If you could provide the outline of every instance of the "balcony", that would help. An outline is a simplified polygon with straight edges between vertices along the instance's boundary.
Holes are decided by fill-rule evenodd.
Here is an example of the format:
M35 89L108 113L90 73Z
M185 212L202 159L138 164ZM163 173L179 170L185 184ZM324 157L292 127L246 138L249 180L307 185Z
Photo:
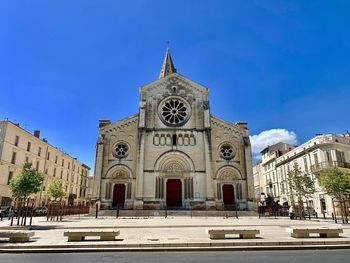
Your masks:
M333 161L331 162L323 162L312 165L311 166L311 172L315 173L318 172L322 171L322 170L334 167L345 168L350 169L350 163L342 162Z

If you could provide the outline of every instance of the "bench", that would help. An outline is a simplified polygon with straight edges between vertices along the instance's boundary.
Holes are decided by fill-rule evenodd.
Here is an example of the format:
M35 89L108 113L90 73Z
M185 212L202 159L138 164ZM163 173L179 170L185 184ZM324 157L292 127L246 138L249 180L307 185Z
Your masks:
M9 241L10 243L25 242L29 241L30 237L34 236L34 232L26 231L19 231L13 230L15 231L0 231L0 238L9 238Z
M116 239L114 238L120 234L120 232L119 230L115 230L113 231L70 231L64 232L64 236L66 236L68 237L68 241L81 241L85 240L85 237L88 236L99 236L101 241L112 241Z
M236 234L240 236L238 237L244 239L248 238L249 239L256 238L256 234L260 234L260 231L255 229L208 229L207 232L210 236L210 239L225 239L225 235L230 234Z
M291 233L291 237L298 238L309 238L310 236L310 234L319 234L320 237L325 238L335 238L339 237L339 233L343 233L343 229L339 228L287 228L286 231L290 233Z

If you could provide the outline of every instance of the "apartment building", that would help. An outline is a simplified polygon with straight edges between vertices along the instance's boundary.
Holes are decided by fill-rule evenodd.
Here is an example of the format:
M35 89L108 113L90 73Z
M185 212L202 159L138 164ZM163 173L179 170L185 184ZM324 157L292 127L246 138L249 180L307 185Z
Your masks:
M255 192L257 196L263 193L270 196L274 197L275 201L285 202L287 200L280 200L281 191L284 190L279 183L279 179L276 172L276 159L285 154L291 150L295 148L293 145L281 142L272 145L267 147L261 151L261 158L253 168L254 182Z
M62 179L64 183L65 190L67 194L66 198L66 203L76 204L85 202L88 191L88 181L90 168L86 165L54 146L50 144L44 139L40 139L40 131L36 130L33 135L19 125L8 120L0 121L0 202L1 206L6 206L11 204L12 199L10 191L8 186L11 179L18 175L21 171L24 162L31 162L33 168L40 172L44 175L44 181L42 187L42 191L35 196L37 205L45 205L48 201L48 197L44 194L49 183L55 178Z
M320 134L310 140L290 151L286 154L276 159L276 170L279 181L281 192L280 194L281 198L286 199L290 201L290 195L287 178L288 178L288 171L292 170L295 163L300 167L302 171L308 173L315 183L316 191L313 195L307 196L304 201L309 207L313 207L319 213L325 212L331 214L333 209L331 196L326 195L319 183L319 175L322 170L333 167L338 167L347 171L350 172L350 134L344 134L340 135L334 134Z

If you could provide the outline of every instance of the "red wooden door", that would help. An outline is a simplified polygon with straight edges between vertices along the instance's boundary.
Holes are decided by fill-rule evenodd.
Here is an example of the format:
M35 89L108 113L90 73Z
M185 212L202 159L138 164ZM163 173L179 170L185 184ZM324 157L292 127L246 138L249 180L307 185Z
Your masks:
M123 184L115 184L114 186L113 197L113 201L112 206L114 206L114 207L118 205L120 206L124 205L125 201L125 185Z
M168 179L167 183L166 192L167 193L166 196L167 206L182 206L182 190L181 180L179 179Z
M234 198L234 190L233 185L230 185L227 184L223 185L223 199L224 205L233 205L235 203Z

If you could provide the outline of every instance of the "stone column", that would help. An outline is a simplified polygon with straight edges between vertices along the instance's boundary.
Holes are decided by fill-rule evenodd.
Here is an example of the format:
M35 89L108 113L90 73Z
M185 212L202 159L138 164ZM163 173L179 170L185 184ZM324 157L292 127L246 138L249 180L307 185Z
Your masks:
M254 201L255 194L254 187L254 181L252 167L251 148L249 137L245 137L244 140L245 166L246 173L247 191L247 198L248 208L249 210L253 209L256 205Z
M143 190L144 162L144 156L145 132L143 129L139 129L139 145L137 155L137 163L136 184L135 195L134 208L137 209L143 209Z
M99 138L99 139L96 145L96 154L95 167L93 183L93 189L92 198L100 199L101 197L101 184L103 167L103 163L104 143L102 139L102 138Z

